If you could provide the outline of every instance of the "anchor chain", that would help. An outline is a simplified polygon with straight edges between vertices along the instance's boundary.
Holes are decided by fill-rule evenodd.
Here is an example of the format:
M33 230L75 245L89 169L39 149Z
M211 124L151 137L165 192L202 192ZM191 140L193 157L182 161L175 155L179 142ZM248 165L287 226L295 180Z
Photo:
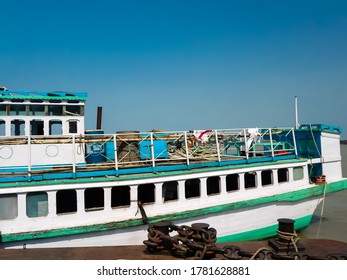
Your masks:
M250 259L253 260L347 260L347 254L330 254L323 257L319 256L313 256L305 252L290 251L286 252L277 252L266 247L260 248L254 252L246 251L239 247L235 246L226 246L221 248L216 245L217 237L217 230L204 223L193 224L190 226L185 225L179 226L169 222L159 222L154 224L150 224L148 228L147 240L142 241L147 246L146 250L148 254L165 253L169 253L174 256L179 258L199 260L205 259L244 260Z

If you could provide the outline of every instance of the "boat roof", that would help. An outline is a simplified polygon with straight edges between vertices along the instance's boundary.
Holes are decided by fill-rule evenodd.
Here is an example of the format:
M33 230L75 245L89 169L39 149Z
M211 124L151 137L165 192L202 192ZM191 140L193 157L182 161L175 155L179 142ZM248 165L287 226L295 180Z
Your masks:
M87 92L53 91L27 91L13 90L9 90L5 88L0 88L0 100L15 100L13 101L20 100L58 100L62 101L66 100L69 101L87 101Z

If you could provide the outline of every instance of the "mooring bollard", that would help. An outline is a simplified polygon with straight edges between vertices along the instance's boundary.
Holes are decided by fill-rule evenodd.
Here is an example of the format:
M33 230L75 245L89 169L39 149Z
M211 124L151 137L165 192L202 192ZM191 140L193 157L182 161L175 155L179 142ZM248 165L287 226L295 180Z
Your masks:
M287 245L291 243L291 239L287 237L295 234L294 225L295 221L291 219L282 218L277 220L278 222L278 242L282 244Z
M284 252L288 254L288 253L293 252L304 251L305 249L303 245L299 243L299 239L297 236L294 225L295 221L295 220L285 218L277 219L278 223L277 238L271 239L267 243L277 252L282 253Z
M205 223L195 223L191 225L192 228L199 229L208 230L210 226L209 224Z
M170 230L169 229L172 223L169 221L163 221L155 223L152 225L153 229L157 230L163 233L164 234L169 235Z

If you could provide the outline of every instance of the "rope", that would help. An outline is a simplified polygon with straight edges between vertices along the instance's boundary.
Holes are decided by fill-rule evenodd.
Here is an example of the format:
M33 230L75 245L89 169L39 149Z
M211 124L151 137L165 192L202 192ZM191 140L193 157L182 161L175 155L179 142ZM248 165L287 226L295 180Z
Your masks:
M277 233L279 238L289 241L291 241L291 243L294 247L296 252L298 252L298 249L296 244L300 239L297 234L295 230L294 229L294 233L283 232L278 230ZM287 245L287 243L278 242L280 244Z
M319 226L316 234L316 239L318 239L320 234L321 227L324 211L325 204L326 192L326 188L327 186L326 181L324 185L324 190L323 195L322 204L320 216Z
M327 184L325 180L324 185L324 189L322 201L322 206L320 216L320 220L319 225L316 236L316 240L318 238L320 233L322 221L324 210L325 205L326 191ZM324 162L324 158L322 157L317 145L313 132L312 126L310 123L310 129L311 133L315 146L320 158L322 165Z
M255 258L261 251L266 250L270 250L270 249L266 247L261 247L263 248L260 248L254 253L250 259L250 260L254 260Z
M320 159L321 159L321 163L325 162L324 161L324 158L322 157L317 144L313 133L312 125L310 123L310 130L314 144L317 151Z

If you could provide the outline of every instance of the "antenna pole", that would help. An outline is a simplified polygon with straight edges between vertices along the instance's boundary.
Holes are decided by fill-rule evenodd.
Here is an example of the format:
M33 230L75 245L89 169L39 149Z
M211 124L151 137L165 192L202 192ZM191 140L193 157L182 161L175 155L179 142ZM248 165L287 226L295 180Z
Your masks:
M298 112L298 105L297 101L298 97L296 95L295 98L295 128L298 129L299 127Z

